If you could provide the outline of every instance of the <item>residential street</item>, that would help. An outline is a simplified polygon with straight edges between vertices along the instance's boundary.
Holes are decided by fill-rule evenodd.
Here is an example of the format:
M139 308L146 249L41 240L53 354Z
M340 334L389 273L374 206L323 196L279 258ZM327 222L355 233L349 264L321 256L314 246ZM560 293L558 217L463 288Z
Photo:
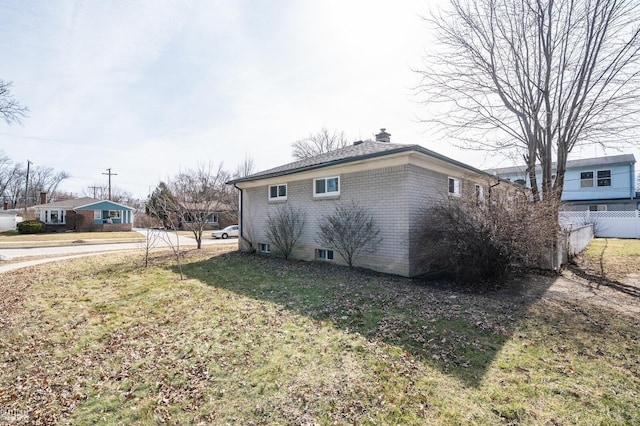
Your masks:
M0 259L5 260L17 259L26 257L49 256L49 258L40 259L4 265L0 262L0 273L38 264L85 256L96 255L113 251L142 250L145 244L144 242L139 242L135 243L124 243L90 244L59 246L0 249ZM156 233L151 239L155 238L154 247L168 247L179 243L181 247L191 247L196 246L196 241L194 238L185 236L176 236L175 234L157 230L133 229L146 237L147 232ZM215 240L210 237L210 231L206 231L206 237L203 236L202 245L232 244L237 243L237 238Z

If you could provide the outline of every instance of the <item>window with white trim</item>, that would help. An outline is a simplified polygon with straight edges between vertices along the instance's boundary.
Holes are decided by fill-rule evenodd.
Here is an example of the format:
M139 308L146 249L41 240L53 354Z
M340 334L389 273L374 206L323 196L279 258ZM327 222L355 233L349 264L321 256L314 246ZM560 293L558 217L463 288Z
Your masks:
M94 210L94 220L98 220L102 219L102 211L100 210Z
M259 252L267 254L270 253L270 244L264 243L260 243L259 246Z
M119 210L110 210L109 213L109 217L112 219L120 219L121 217L121 211Z
M600 187L606 187L611 186L611 170L600 170L598 171L597 172L597 186Z
M273 185L269 186L269 200L286 200L287 198L287 184L279 184L277 185Z
M316 249L316 259L321 260L330 261L334 260L334 254L333 250L320 249Z
M314 179L314 197L331 196L336 195L340 195L340 186L339 177L331 177L327 178Z
M47 224L65 224L65 210L47 210L40 214L40 217L43 222Z
M484 187L478 184L475 185L475 190L476 198L479 200L483 200L484 198Z
M452 196L457 196L458 198L461 194L461 189L460 180L456 178L449 177L448 180L448 194Z
M601 204L597 205L589 205L588 210L591 211L595 212L600 211L607 211L607 205Z
M589 188L593 187L593 183L594 181L593 179L594 175L593 171L588 171L590 172L581 172L580 175L580 187L583 188Z

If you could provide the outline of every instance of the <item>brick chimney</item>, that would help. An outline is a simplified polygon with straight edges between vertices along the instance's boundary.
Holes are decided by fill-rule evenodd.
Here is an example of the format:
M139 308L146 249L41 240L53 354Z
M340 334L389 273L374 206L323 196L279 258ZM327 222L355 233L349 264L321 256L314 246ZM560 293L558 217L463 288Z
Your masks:
M40 204L46 204L47 202L47 193L45 192L40 192Z
M380 131L380 133L375 135L376 139L376 142L379 142L390 143L390 138L391 134L387 133L385 128L381 128Z
M8 210L8 201L5 200L3 206L3 210Z

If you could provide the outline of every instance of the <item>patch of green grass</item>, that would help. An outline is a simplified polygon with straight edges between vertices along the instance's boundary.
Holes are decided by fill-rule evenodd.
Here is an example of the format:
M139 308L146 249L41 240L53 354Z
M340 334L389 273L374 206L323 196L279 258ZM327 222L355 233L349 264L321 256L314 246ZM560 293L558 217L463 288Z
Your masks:
M604 251L607 257L613 258L619 256L640 256L640 240L634 239L601 238L600 238L595 238L586 250L586 255L595 257L599 256Z
M185 281L166 263L172 256L155 252L151 268L142 269L126 255L85 259L3 275L0 332L0 408L25 410L42 423L103 424L451 424L638 424L640 420L640 325L637 319L595 306L556 302L503 292L480 295L389 276L314 263L295 262L209 250L187 252L184 263Z
M640 276L640 240L628 239L596 238L590 244L584 254L585 270L593 278L602 280L605 285L620 289L627 293L640 297L640 287L637 285L629 287L625 282L630 276L637 282L638 276Z

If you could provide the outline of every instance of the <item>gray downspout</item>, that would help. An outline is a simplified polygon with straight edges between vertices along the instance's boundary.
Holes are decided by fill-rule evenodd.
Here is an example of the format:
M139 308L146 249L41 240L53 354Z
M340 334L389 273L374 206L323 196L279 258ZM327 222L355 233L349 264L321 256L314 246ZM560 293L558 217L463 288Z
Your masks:
M240 241L244 240L243 231L244 230L243 223L243 190L236 185L238 184L234 184L234 186L239 192L239 215L240 237ZM251 242L250 245L252 245Z

